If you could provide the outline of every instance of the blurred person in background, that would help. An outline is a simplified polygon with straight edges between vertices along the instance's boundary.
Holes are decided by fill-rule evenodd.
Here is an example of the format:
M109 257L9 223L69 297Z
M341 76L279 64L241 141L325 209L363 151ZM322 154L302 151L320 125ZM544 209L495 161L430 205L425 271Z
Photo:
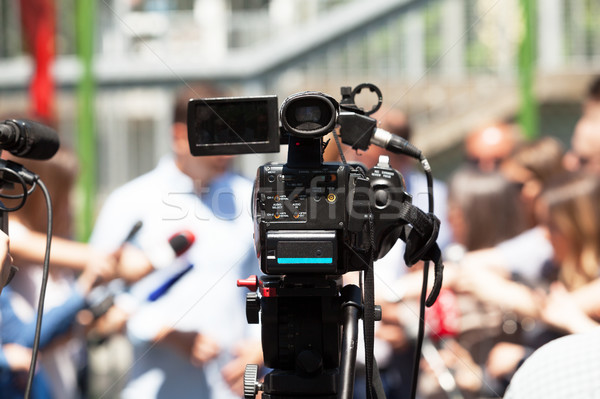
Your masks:
M471 251L494 246L521 233L525 227L524 208L519 196L519 189L499 171L485 172L468 164L454 173L449 180L448 217L454 236L454 245L460 245L463 251ZM480 302L477 297L466 293L460 294L453 290L452 282L458 280L462 282L462 272L448 264L448 278L445 282L445 306L454 306L451 312L446 308L447 313L456 313L455 320L450 320L451 314L443 315L449 319L434 321L429 317L429 324L434 325L441 323L457 325L453 334L442 337L435 335L439 333L434 327L430 332L434 341L442 340L440 354L446 361L462 394L468 397L482 394L493 395L498 389L492 383L484 379L484 366L487 355L496 339L502 335L501 325L502 317L498 309ZM424 377L429 377L429 381L436 381L431 378L432 373L426 373ZM474 280L473 283L484 285L485 281Z
M448 215L453 234L454 242L463 246L467 252L491 247L507 239L514 237L522 232L525 228L525 208L520 200L518 187L514 186L500 171L485 172L469 167L457 170L450 179L449 187L448 206L449 210Z
M480 296L496 292L499 300L504 296L503 292L487 282L498 278L497 273L504 278L526 281L534 287L542 278L542 266L552 257L552 247L535 216L534 207L537 199L546 182L562 172L563 147L556 139L545 137L533 142L519 143L513 153L498 165L496 172L481 173L471 167L454 173L450 183L449 206L449 218L455 237L455 243L446 250L445 286L458 292L461 313L470 315L467 324L472 326L461 334L458 343L464 347L454 345L451 351L444 351L448 364L456 369L457 381L460 387L479 390L489 395L498 396L505 390L506 383L489 374L486 365L488 354L492 348L504 335L503 330L512 332L503 338L517 340L519 335L508 326L518 322L515 315L509 312L503 315L503 310L496 302L482 301ZM465 365L477 365L472 372ZM476 374L481 373L482 381L477 381ZM486 190L496 200L485 195ZM452 267L455 261L462 267ZM492 190L494 186L500 191Z
M571 141L571 148L565 157L565 167L569 170L573 171L583 169L588 170L593 173L600 175L600 118L594 119L588 117L584 117L577 122Z
M471 266L477 270L484 267L511 278L526 282L533 285L537 284L539 280L542 266L552 257L552 248L544 232L540 227L535 212L535 204L543 188L548 181L564 172L563 163L563 158L565 151L561 143L551 137L543 137L534 141L520 144L513 154L501 164L500 170L520 191L519 195L524 207L524 220L516 222L524 225L525 231L511 239L503 241L497 245L468 252L460 260L462 266L467 267Z
M465 153L468 162L485 172L497 170L502 162L511 154L517 144L521 139L520 134L516 126L506 123L492 123L476 129L469 133L465 141Z
M582 116L577 123L571 141L571 148L565 156L565 167L572 171L581 169L585 169L593 173L600 174L600 77L597 77L590 83L587 94L584 100Z
M596 76L588 85L588 90L585 97L583 105L583 113L582 111L583 118L595 120L600 120L600 76Z
M533 206L537 194L549 179L565 170L575 171L584 169L600 177L600 135L596 132L600 131L600 99L600 78L596 78L591 83L585 96L582 115L575 127L571 140L571 148L565 152L560 143L553 138L541 138L533 142L521 145L512 158L503 164L502 169L510 179L523 187L522 197L528 202L530 224L535 224ZM530 284L536 284L543 264L552 258L552 247L540 229L533 227L523 234L496 247L468 253L462 259L461 264L477 267L479 265L489 267L505 275L510 275Z
M545 136L538 139L521 143L517 146L515 150L501 165L500 169L506 177L520 188L520 196L526 211L526 225L527 229L533 228L538 224L535 215L535 203L545 184L549 180L563 173L564 173L563 160L565 153L564 146L556 138L549 136Z
M594 175L583 172L559 176L547 185L536 208L553 248L553 259L544 266L543 282L533 287L489 273L485 276L479 276L479 281L487 281L476 294L481 301L498 304L505 312L513 311L523 320L529 319L531 325L518 341L499 343L491 352L487 364L490 374L507 382L523 360L536 348L565 333L584 331L595 326L600 313L600 297L598 293L600 264L600 180Z
M78 312L87 307L86 297L101 276L92 268L88 268L78 276L74 284L63 292L64 300L44 310L39 343L41 354L37 365L32 394L34 398L80 398L84 393L78 390L77 378L84 359L80 346L83 336L83 329L77 329L76 319ZM0 338L4 359L0 359L0 389L3 398L23 398L36 330L37 318L32 315L24 314L23 297L8 285L4 291L4 295L0 296Z
M131 288L130 292L139 302L135 309L121 309L128 314L126 333L133 347L133 359L128 382L122 393L122 398L176 398L195 397L224 399L240 397L243 391L243 373L247 363L262 363L262 355L258 326L248 326L245 315L245 291L236 287L235 280L257 273L259 268L252 238L253 224L250 214L251 182L229 171L232 156L193 157L190 153L187 135L187 106L189 98L222 97L222 92L210 86L183 87L176 95L172 130L172 154L162 158L155 169L115 190L106 201L98 218L90 241L99 249L111 253L120 245L133 225L142 220L144 226L131 242L141 248L146 248L183 230L192 231L196 241L186 253L164 268L152 271L149 275ZM157 299L149 300L143 294L147 287L157 287L169 279L173 268L188 264L192 267Z
M544 302L541 313L542 320L569 335L551 341L534 351L516 372L509 385L505 398L554 397L593 397L600 389L597 371L600 366L596 364L600 356L599 338L600 330L600 298L598 294L598 277L600 265L600 183L597 176L582 174L549 189L544 194L539 208L540 216L548 227L548 233L555 249L555 265L565 281L552 283ZM576 289L570 291L569 286Z
M77 160L70 150L62 148L51 159L42 161L18 158L4 152L3 157L19 163L38 175L47 186L53 205L53 236L49 275L44 307L45 311L67 307L83 309L86 305L84 298L91 288L88 283L77 283L77 277L89 281L93 274L92 284L109 281L116 276L119 258L116 254L104 254L85 244L73 241L71 195L77 172ZM43 193L38 189L29 195L23 208L9 214L9 229L11 240L11 252L19 269L11 283L10 306L23 324L35 320L41 286L46 243L47 213ZM53 398L78 398L85 384L85 334L74 318L65 318L62 338L45 347L40 362L48 375Z
M50 260L52 265L46 305L51 307L55 296L61 296L61 284L69 285L77 274L89 266L93 268L106 280L112 279L116 274L118 261L115 254L105 255L86 244L73 241L72 193L78 171L76 156L69 150L61 148L52 159L41 161L18 158L5 153L3 157L21 164L38 175L48 188L52 203L52 211L54 217L52 251ZM35 190L20 210L9 214L9 228L11 240L11 249L15 263L22 269L15 278L12 286L23 295L27 302L37 307L42 271L40 266L43 262L46 242L47 214L45 200L41 190Z
M564 148L555 138L543 137L535 141L520 143L513 154L500 165L501 174L510 181L520 200L523 213L518 218L507 216L504 223L512 223L525 231L517 235L492 245L488 245L455 252L453 261L458 262L459 268L448 268L446 283L451 287L456 282L455 288L458 292L477 298L488 307L505 312L500 327L510 333L503 337L519 343L521 332L518 312L510 306L511 300L495 281L507 279L524 283L531 287L536 287L543 282L543 267L552 257L552 247L535 213L535 205L541 192L548 181L563 173L562 163ZM490 367L484 367L486 381L484 386L500 393L505 389L506 381L498 380L497 365L505 363L500 350L492 350L487 363ZM486 340L487 349L476 359L483 366L491 346L498 342L501 337L497 334L495 338ZM537 304L527 302L521 306L527 307L532 314L536 311ZM508 353L507 345L498 346ZM526 323L529 329L532 323ZM532 320L530 316L524 320ZM507 303L502 303L503 297Z
M556 181L544 191L538 208L538 212L543 223L546 228L554 250L554 257L548 274L554 277L553 279L563 284L567 291L576 293L581 290L584 294L578 292L578 303L589 316L596 319L600 318L600 295L588 291L588 287L593 287L590 283L596 282L600 274L600 179L595 175L585 172L576 172Z
M598 176L565 176L563 165L572 170L584 169L597 174L595 159L600 152L600 141L597 134L600 98L600 79L596 79L591 86L584 104L584 111L572 137L572 148L566 155L560 143L547 136L532 142L518 145L516 151L501 166L502 173L521 187L521 195L526 206L530 229L521 235L494 248L468 253L461 262L467 272L459 274L457 290L469 286L469 294L477 296L482 303L495 304L507 315L517 314L517 321L527 329L520 339L499 343L492 348L484 369L482 388L495 392L499 396L519 365L536 347L561 334L593 331L597 327L600 284L597 279L599 262L598 251L598 210L600 202L597 194ZM549 392L563 398L558 389L576 382L564 380L565 362L559 360L560 356L545 356L552 351L545 350L543 355L536 358L521 376L517 371L515 385L537 395L547 386L553 387ZM532 395L512 396L526 391L510 388L506 397L529 397ZM559 362L560 366L552 374L549 362ZM539 292L540 287L545 287L546 295ZM541 382L544 386L533 388ZM544 332L544 325L551 327ZM549 380L547 373L554 375ZM486 272L495 268L494 273Z
M566 296L566 289L552 285L551 294L544 302L531 300L531 287L546 286L545 265L551 264L555 250L543 228L537 225L524 233L493 248L468 253L462 258L461 265L470 272L462 275L462 288L470 287L485 301L499 303L510 312L515 311L517 320L524 320L532 331L538 323L531 322L541 317L547 324L554 325L561 331L579 330L576 325L588 326L594 325L595 321L589 318L591 311L585 307L585 297L591 298L600 287L600 283L594 281ZM529 220L535 223L539 215L534 212L536 200L546 183L562 173L565 168L572 171L585 170L597 176L600 170L596 159L600 153L600 142L598 138L600 99L600 79L595 79L591 84L584 102L583 113L575 128L571 142L571 149L566 153L555 139L543 138L529 144L522 145L510 159L502 165L503 172L522 187L522 196L528 202ZM518 343L500 343L491 352L487 364L487 370L497 379L508 380L521 359L531 352ZM537 340L536 346L557 335L551 331L546 336ZM505 281L525 283L505 286ZM485 285L477 284L476 281L488 281Z

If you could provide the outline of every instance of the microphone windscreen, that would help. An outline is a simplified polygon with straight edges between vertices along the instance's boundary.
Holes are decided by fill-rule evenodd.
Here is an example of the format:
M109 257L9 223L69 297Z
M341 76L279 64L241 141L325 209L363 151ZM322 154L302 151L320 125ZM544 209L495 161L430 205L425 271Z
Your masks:
M194 242L195 241L195 237L193 233L187 230L174 234L169 240L169 243L175 253L176 256L180 256L189 249Z

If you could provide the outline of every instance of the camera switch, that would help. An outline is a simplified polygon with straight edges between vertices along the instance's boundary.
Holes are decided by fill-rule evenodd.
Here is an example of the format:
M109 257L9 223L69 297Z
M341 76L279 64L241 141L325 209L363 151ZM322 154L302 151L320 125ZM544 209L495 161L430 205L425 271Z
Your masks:
M237 282L237 286L240 287L245 287L249 289L251 291L256 292L259 286L259 283L258 278L256 275L252 275L245 279L238 279Z

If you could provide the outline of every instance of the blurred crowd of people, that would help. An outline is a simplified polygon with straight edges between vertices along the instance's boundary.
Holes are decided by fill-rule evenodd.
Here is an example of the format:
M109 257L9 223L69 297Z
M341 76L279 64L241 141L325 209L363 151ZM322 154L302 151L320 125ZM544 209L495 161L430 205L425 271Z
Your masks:
M155 169L118 189L105 202L88 245L72 240L71 211L72 186L77 172L76 157L64 148L49 161L15 160L39 175L49 189L53 203L54 225L49 275L40 343L41 352L31 394L32 398L74 399L85 397L161 398L234 398L243 396L243 373L247 363L262 363L259 326L248 326L245 316L245 293L234 282L258 271L253 239L250 206L252 182L229 171L232 156L192 157L187 140L187 103L190 98L217 96L220 92L208 85L192 88L187 87L176 95L171 133L172 151L159 162ZM9 266L11 261L20 268L0 297L0 390L2 398L23 398L30 363L41 282L46 236L46 210L42 193L38 190L29 196L23 208L9 215L10 253L3 262ZM120 371L104 386L92 380L100 374L89 366L95 363L89 356L95 346L109 344L114 336L125 336L130 345L115 348L130 351L129 356L114 352L102 369L114 367ZM3 248L8 249L8 237L3 237Z
M246 324L244 290L235 287L235 280L259 273L252 236L251 200L252 182L230 171L231 156L191 157L187 140L187 99L222 95L215 88L202 86L177 93L171 132L173 153L163 158L155 169L117 189L105 202L88 245L72 240L71 195L78 168L74 155L65 148L49 161L16 160L38 174L50 189L55 221L39 363L31 397L71 399L91 396L88 354L92 345L101 345L115 335L126 336L131 349L131 361L114 384L120 386L118 398L233 398L243 396L243 374L246 363L261 363L260 327ZM600 78L591 85L568 149L550 135L526 141L514 124L495 123L471 133L465 140L465 160L447 182L434 181L435 213L442 222L438 243L443 250L445 262L444 286L437 303L426 311L426 331L418 398L503 397L518 369L539 347L564 335L594 331L600 319ZM11 262L20 269L0 296L0 391L3 398L22 398L31 354L44 257L46 212L41 192L33 192L22 209L10 214L10 256L7 236L1 233L2 282L7 281ZM387 398L409 397L422 278L419 264L407 269L403 262L404 243L399 241L386 256L375 262L377 304L382 306L382 321L377 323L375 352ZM408 157L388 154L392 166L401 172L415 204L427 211L427 181ZM382 128L410 140L410 123L400 111L391 109L377 115ZM165 247L175 235L184 233L194 238L184 250L165 257L154 249ZM384 151L373 147L361 154L348 149L345 158L372 168ZM364 371L358 367L355 398L364 398ZM330 145L325 157L335 160ZM103 397L113 386L94 394Z
M438 242L443 249L445 262L444 285L437 303L426 312L427 333L423 353L419 395L424 398L462 397L473 398L503 397L515 373L535 350L564 335L593 331L598 326L600 305L600 168L600 78L591 84L568 149L552 136L542 136L534 140L525 140L514 124L496 123L470 133L464 143L465 161L449 178L446 193L443 182L434 188L437 215L447 227L450 238L441 233ZM418 311L416 306L422 278L418 265L409 270L403 267L401 252L391 253L375 263L375 273L380 282L375 291L383 308L383 318L376 332L376 347L383 382L389 397L409 396ZM407 177L407 187L419 206L426 210L419 198L426 190L411 184L412 169L393 156L391 164ZM382 127L406 138L407 124L393 126L399 118L393 110L381 115ZM381 151L368 149L372 156L356 154L353 158L373 167ZM576 384L557 374L554 379L563 387ZM516 392L516 387L511 392L512 397L531 397ZM363 397L362 391L356 391L355 397ZM527 381L521 381L519 387L527 386Z

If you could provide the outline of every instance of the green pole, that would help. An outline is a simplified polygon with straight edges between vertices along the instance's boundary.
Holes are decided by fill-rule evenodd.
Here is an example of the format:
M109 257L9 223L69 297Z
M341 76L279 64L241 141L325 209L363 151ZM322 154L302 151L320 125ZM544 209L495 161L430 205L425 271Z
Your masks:
M77 127L77 151L80 164L80 174L77 186L78 207L77 214L77 238L82 241L87 241L93 228L95 192L96 184L96 161L94 115L94 81L92 64L93 60L94 38L94 28L95 0L78 0L76 6L77 53L82 67L82 74L79 82L77 96L78 100Z
M523 35L519 44L518 61L518 69L521 104L518 120L524 134L528 139L532 139L538 136L539 130L539 115L538 106L534 91L535 77L536 43L536 34L537 30L536 17L536 0L520 0L523 25Z

